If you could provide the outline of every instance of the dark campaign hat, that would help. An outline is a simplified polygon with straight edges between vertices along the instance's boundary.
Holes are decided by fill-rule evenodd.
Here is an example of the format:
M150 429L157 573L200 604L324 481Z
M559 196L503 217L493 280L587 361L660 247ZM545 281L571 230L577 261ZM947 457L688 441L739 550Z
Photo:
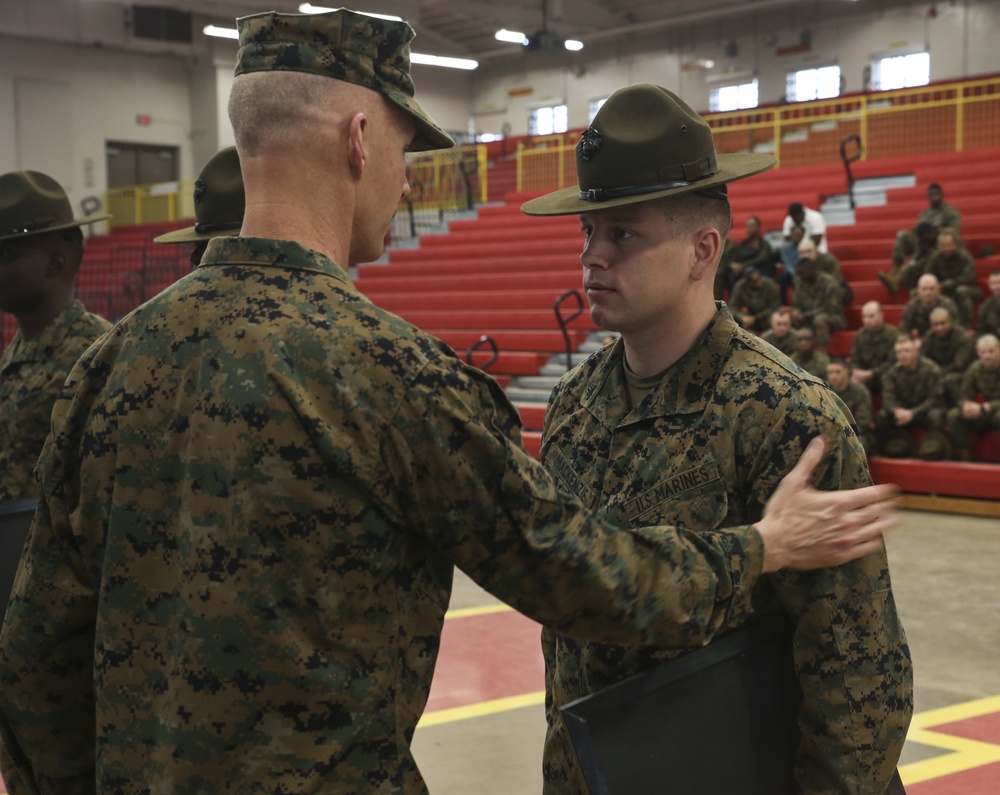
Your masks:
M65 190L55 179L36 171L27 170L7 173L0 176L0 240L25 237L75 227L110 218L109 214L97 213L76 218Z
M410 73L410 43L415 33L407 23L382 19L343 9L332 12L308 15L267 12L237 19L240 46L235 75L264 71L299 71L342 80L378 91L413 118L418 133L410 151L422 151L452 147L455 143L429 116L414 98L414 86Z
M726 183L754 175L775 166L778 159L768 154L716 154L711 129L707 123L676 95L664 88L649 84L640 84L617 90L605 102L576 147L576 161L579 186L560 190L526 202L521 208L527 215L567 215L637 203L685 193L719 190Z
M153 240L157 243L193 243L205 241L221 236L234 236L240 234L245 208L245 196L239 158L235 147L226 147L210 159L195 182L194 195L195 216L197 223L193 226L163 234Z

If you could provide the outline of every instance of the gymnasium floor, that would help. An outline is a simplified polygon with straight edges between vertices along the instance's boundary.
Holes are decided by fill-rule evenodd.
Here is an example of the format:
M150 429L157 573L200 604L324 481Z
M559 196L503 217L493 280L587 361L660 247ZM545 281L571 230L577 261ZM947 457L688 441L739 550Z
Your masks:
M887 538L894 590L914 658L916 712L900 765L908 795L997 795L1000 791L1000 519L947 514L905 511L902 525ZM543 678L536 625L504 607L458 572L432 696L414 742L415 754L433 795L506 795L540 792L540 754L544 731Z

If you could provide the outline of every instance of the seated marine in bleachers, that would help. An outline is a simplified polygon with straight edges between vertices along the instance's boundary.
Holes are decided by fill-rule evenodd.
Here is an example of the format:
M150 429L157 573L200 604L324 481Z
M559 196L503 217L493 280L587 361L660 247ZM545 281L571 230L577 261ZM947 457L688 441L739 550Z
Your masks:
M853 300L853 292L843 275L838 258L830 252L822 253L817 250L815 244L812 240L803 240L799 246L799 259L810 259L814 261L818 271L830 275L840 287L842 304L846 306Z
M972 435L1000 429L1000 340L992 334L985 334L976 342L978 361L974 362L965 374L962 382L960 403L948 411L946 421L948 432L955 449L955 456L961 460L971 460Z
M814 330L807 326L798 329L795 352L790 357L792 361L807 372L825 381L827 366L830 360L828 355L823 351L817 350Z
M969 366L976 360L975 343L965 327L957 325L949 310L943 307L937 307L930 314L931 329L922 336L921 354L938 364L942 375L942 394L945 401L949 406L958 405L960 398L962 379Z
M991 294L980 306L975 329L977 337L989 334L1000 337L1000 269L996 269L988 275L988 288Z
M948 228L940 228L937 249L928 262L926 272L936 276L941 286L942 293L955 301L959 310L957 318L960 323L968 328L972 326L974 303L982 298L982 288L978 285L974 259L965 247L958 233Z
M916 295L910 298L902 313L899 329L903 333L922 337L930 328L930 312L937 307L943 307L949 310L954 318L959 316L958 307L952 299L942 294L940 283L935 275L928 273L921 276L918 281Z
M772 313L770 320L770 329L762 335L762 339L770 344L786 356L790 357L795 353L798 332L792 327L791 312L786 309L779 309Z
M947 456L949 449L947 437L943 434L944 408L941 399L940 369L935 363L920 354L921 340L901 335L894 345L896 364L887 371L883 379L882 404L875 418L877 444L880 451L890 457L911 457L916 446L915 440L907 431L918 426L927 431L916 450L917 456L926 460L937 460Z
M736 244L730 269L730 289L734 287L735 283L744 276L749 268L755 268L763 275L773 279L777 277L776 268L776 260L777 256L770 244L763 235L760 219L754 215L750 215L746 222L746 229L747 235L743 240Z
M851 377L854 382L863 385L873 395L881 393L881 377L895 362L894 344L900 333L896 327L886 322L881 304L876 301L869 301L863 305L861 312L862 326L853 336L851 348Z
M837 357L830 359L827 366L826 381L845 404L852 414L855 430L858 434L866 453L870 457L875 454L875 439L873 431L873 406L872 395L864 385L852 380L851 365L842 358Z
M818 347L824 351L828 348L831 332L835 330L842 330L847 326L842 299L843 293L842 288L835 278L827 273L819 271L814 260L808 257L809 248L803 249L810 241L803 240L800 246L800 257L793 282L794 292L791 305L793 326L798 329L808 327L814 330Z
M731 292L729 303L730 309L736 319L744 328L760 334L769 329L771 314L781 306L778 285L774 280L764 275L755 267L749 267L742 278L737 281Z
M918 279L926 270L930 259L937 250L938 227L927 221L920 221L912 231L902 230L897 237L897 242L893 252L892 266L890 271L877 273L878 278L886 288L891 296L895 295L901 284L910 292L916 289ZM907 244L905 257L901 252L899 245L900 235L905 235L907 240L912 242Z

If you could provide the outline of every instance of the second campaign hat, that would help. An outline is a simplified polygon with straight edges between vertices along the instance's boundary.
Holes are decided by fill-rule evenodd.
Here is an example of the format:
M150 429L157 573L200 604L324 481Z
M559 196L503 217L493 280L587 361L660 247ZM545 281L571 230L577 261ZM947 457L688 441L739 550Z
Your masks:
M212 157L204 167L195 183L194 192L195 225L166 233L155 238L154 243L194 243L206 241L215 237L238 235L241 229L245 208L245 194L238 154L235 147L226 147Z
M64 188L52 177L37 171L25 170L0 174L0 240L18 238L71 228L110 218L109 214L96 213L80 217L74 217L72 206Z
M578 187L558 190L522 204L521 210L527 215L568 215L648 201L668 196L719 189L727 183L757 174L775 166L778 160L770 154L716 154L710 126L679 97L665 88L650 84L639 84L615 91L599 110L589 128L584 131L576 148Z
M422 151L453 147L454 140L438 126L414 99L414 86L410 73L410 42L415 34L406 22L381 19L345 9L317 14L294 14L267 12L237 19L240 46L235 75L264 71L298 71L330 77L363 86L381 93L413 118L418 133L410 151Z

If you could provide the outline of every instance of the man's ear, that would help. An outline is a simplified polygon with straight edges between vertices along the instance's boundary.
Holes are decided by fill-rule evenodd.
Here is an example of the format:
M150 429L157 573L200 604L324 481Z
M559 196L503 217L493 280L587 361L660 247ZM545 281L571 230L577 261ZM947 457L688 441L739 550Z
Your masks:
M722 237L718 230L713 227L704 227L694 233L694 250L690 278L696 282L707 276L712 277L716 266L721 256L724 244Z
M348 131L348 159L354 179L360 179L362 175L367 162L366 138L369 128L369 120L364 112L358 112L350 120Z

